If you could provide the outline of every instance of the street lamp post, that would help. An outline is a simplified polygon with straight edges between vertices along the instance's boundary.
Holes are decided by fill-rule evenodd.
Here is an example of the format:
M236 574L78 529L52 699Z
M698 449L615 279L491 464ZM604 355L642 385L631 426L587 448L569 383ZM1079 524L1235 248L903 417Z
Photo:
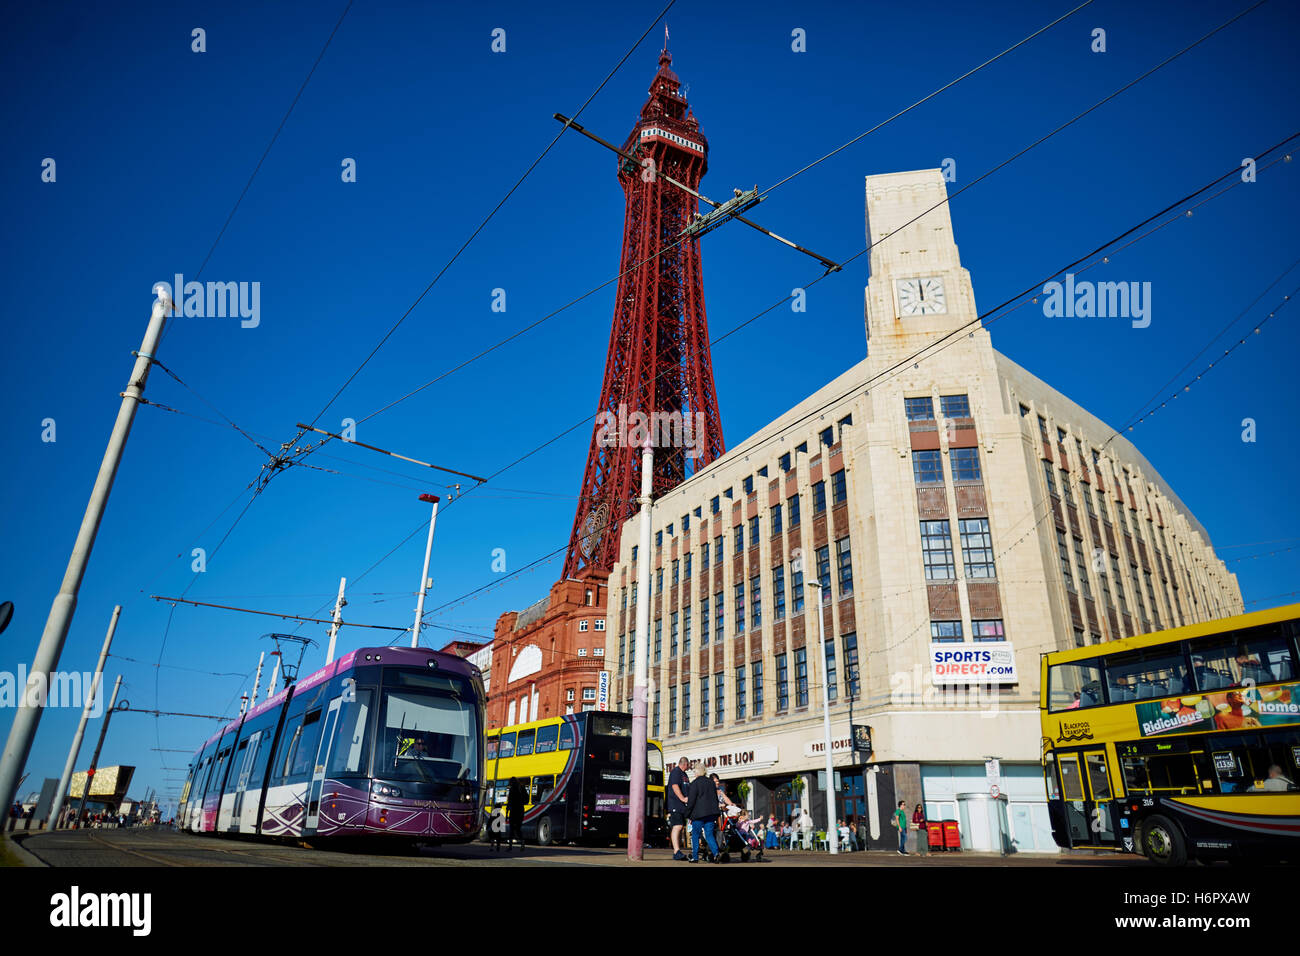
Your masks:
M830 854L838 854L838 834L835 824L835 805L831 730L829 708L829 669L825 660L824 616L822 606L824 587L820 582L807 581L808 586L818 589L818 599L816 611L818 624L819 644L818 652L812 656L822 659L823 673L825 680L822 694L823 702L823 729L826 767L827 826L828 845Z

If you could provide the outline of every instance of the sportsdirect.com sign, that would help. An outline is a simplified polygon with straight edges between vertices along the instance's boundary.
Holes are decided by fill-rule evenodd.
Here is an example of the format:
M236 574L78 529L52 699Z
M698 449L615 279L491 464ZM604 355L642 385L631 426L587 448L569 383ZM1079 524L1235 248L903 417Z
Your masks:
M931 672L933 684L1013 684L1018 682L1013 646L1008 642L984 643L958 643L936 644L931 646Z

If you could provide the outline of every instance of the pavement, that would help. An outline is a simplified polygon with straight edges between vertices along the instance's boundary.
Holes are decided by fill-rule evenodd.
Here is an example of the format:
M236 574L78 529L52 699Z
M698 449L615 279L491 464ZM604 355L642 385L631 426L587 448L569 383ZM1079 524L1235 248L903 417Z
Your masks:
M316 847L304 842L287 843L187 834L164 828L85 829L10 835L8 844L26 865L58 867L367 866L400 867L535 867L686 866L672 860L670 849L646 849L641 864L627 860L625 847L528 847L523 851L494 851L482 843L434 847L368 847L357 849L326 843ZM901 856L891 851L863 851L831 855L825 852L767 850L764 861L739 864L734 856L731 866L812 868L872 866L945 869L975 866L1058 868L1062 866L1117 867L1125 868L1149 865L1137 856L1109 853L1017 854L1005 857L992 853L956 852Z

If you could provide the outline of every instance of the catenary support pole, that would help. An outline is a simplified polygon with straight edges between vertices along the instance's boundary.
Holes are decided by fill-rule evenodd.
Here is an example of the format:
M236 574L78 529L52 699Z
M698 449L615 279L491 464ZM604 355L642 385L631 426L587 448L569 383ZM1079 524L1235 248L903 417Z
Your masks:
M115 682L114 690L107 709L104 713L103 722L87 775L81 798L74 820L79 826L93 782L93 781L111 717L115 709L119 691L123 677L119 674Z
M103 668L110 648L122 608L121 605L116 605L112 613L105 640L101 650L83 710L47 820L46 827L51 830L56 827L65 802L70 781L84 736L85 729L99 694Z
M329 634L329 641L326 661L327 665L333 661L335 655L337 634L341 623L341 610L347 603L345 599L346 577L342 577L340 581L338 594L333 614L333 622Z
M256 673L254 687L251 696L251 702L250 706L256 706L257 700L257 696L260 686L260 681L266 651L263 651L259 656L259 662Z
M3 753L0 757L0 806L9 807L12 803L35 737L52 674L56 669L75 611L79 591L140 399L143 393L167 315L172 309L171 294L160 287L154 290L158 296L127 387L121 394L121 403L59 591L54 599Z
M647 755L647 720L649 621L651 599L650 584L653 469L653 449L648 440L641 454L640 538L638 568L638 597L636 615L635 650L632 714L632 734L629 805L628 858L636 862L643 859L645 827Z

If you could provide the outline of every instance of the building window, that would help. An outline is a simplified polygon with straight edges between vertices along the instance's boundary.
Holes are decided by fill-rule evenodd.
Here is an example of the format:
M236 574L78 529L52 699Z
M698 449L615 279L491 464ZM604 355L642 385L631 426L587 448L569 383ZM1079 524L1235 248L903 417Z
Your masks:
M690 515L686 514L681 517L681 525L684 533L690 531Z
M736 525L733 530L734 544L734 554L739 554L743 552L744 548L744 529L743 525Z
M724 622L725 613L723 603L723 593L720 591L715 593L714 607L715 625L715 643L719 643L723 640L725 631Z
M829 545L815 549L815 556L818 581L820 585L820 603L824 605L830 603L831 599L830 587L831 581Z
M657 665L661 660L662 632L662 618L655 619L654 650L654 661Z
M847 499L846 474L845 469L841 469L832 474L832 504L837 505L844 503Z
M606 619L596 619L594 623L594 627L595 631L600 632L604 632L606 629Z
M663 589L664 572L662 568L658 568L656 571L656 582L655 593L658 594L662 593Z
M638 583L634 581L631 586L631 602L634 606L637 601L637 595Z
M1058 556L1064 579L1065 585L1070 592L1076 592L1072 577L1069 547L1064 534L1061 530L1057 528L1056 532L1058 548Z
M744 633L745 629L745 586L743 581L734 584L735 620L736 635Z
M700 643L702 648L708 646L710 634L709 627L709 600L707 596L700 601L700 621L701 625L700 636Z
M1050 442L1050 437L1046 418L1040 415L1038 418L1038 425L1040 433L1040 436L1043 442Z
M709 707L709 683L707 674L700 679L700 729L705 729L708 727L710 714Z
M723 558L723 536L720 534L714 538L714 565L721 565Z
M714 496L711 500L710 505L710 510L711 514L716 515L720 513L720 499L718 496Z
M819 433L819 444L825 446L829 446L834 444L834 439L833 426L828 426Z
M1005 641L1004 629L1002 620L972 620L972 633L974 642L994 642Z
M782 514L782 505L778 503L771 508L771 535L775 536L781 533L783 529Z
M951 464L954 481L980 481L982 477L978 448L972 447L968 448L954 448L950 450Z
M757 629L761 627L761 580L760 576L756 575L751 577L750 581L751 629Z
M710 550L709 545L706 543L701 546L701 566L703 571L708 571L710 566Z
M683 610L682 650L684 655L689 655L691 650L692 622L692 610L690 606L686 605Z
M934 417L932 397L905 398L905 407L907 419L911 421L933 421Z
M807 443L803 442L796 446L795 453L800 453L807 454L808 450Z
M624 669L625 659L625 652L626 634L620 634L619 639L619 651L618 668L621 673Z
M971 418L968 396L964 394L941 396L940 401L941 413L944 418Z
M834 639L830 638L824 642L825 654L825 672L827 693L831 702L836 701L838 689L837 682L837 666Z
M788 710L789 703L788 690L788 654L781 654L776 656L776 663L777 671L776 675L777 705L777 711L782 712Z
M839 583L839 593L841 598L853 593L853 579L850 542L850 538L847 536L838 540L836 544L837 550L837 560Z
M802 570L794 570L792 565L791 580L791 588L793 600L793 610L795 614L803 613L804 607L804 576Z
M724 723L725 715L725 702L724 673L720 671L715 674L714 701L715 699L715 726L719 726Z
M691 719L691 703L690 682L685 682L682 686L682 700L681 723L683 732L689 731Z
M1024 418L1028 416L1030 412L1030 410L1028 406L1022 404L1019 405L1020 417Z
M624 587L621 591L621 610L626 611L628 604L628 589Z
M744 720L746 716L746 666L742 664L735 668L735 686L736 690L735 713L737 720Z
M589 622L585 619L579 621L579 626L578 628L579 632L587 632Z
M779 621L783 620L785 616L785 589L784 566L772 567L772 576L774 595L774 620Z
M1068 472L1062 468L1060 478L1063 500L1072 507L1075 503L1072 488Z
M746 495L752 494L754 490L754 485L753 476L748 476L743 481L743 490Z
M763 698L762 661L756 661L752 663L753 687L753 713L755 717L761 715L763 708Z
M670 659L678 657L679 635L679 616L678 612L672 612L670 618Z
M1051 461L1047 460L1043 460L1042 465L1048 494L1054 497L1059 496L1055 483L1053 466Z
M566 701L571 702L575 701L575 690L571 688L566 691Z
M781 469L784 473L788 473L791 469L791 454L788 452L780 456L779 463Z
M688 551L683 555L683 574L685 579L690 580L692 573L692 553Z
M818 481L813 486L814 510L814 515L823 513L826 509L826 494L825 481Z
M1074 536L1073 540L1080 587L1085 598L1092 599L1092 595L1085 556L1082 538Z
M807 651L806 647L794 650L795 666L795 707L806 707L808 703L808 684Z
M582 693L582 700L585 702L597 700L597 690L593 687L584 687Z
M1074 628L1073 630L1075 646L1079 648L1086 647L1088 642L1083 630L1080 628Z
M656 532L655 539L655 545L656 549L662 548L663 531L661 530Z
M634 564L638 558L638 546L633 544L631 552L631 560Z
M676 686L671 686L670 691L668 722L668 732L670 736L676 733L677 723L677 702L678 690Z
M749 540L751 549L759 545L759 517L756 515L749 519Z
M937 621L931 623L931 635L933 643L961 643L963 638L962 621Z
M673 559L671 563L671 586L675 587L679 584L680 564L680 559Z
M855 631L842 635L844 665L845 667L845 690L846 696L853 700L858 695L859 687L858 643Z
M661 691L656 690L653 704L651 736L655 737L659 737L661 704Z
M944 479L940 453L939 449L913 451L913 464L915 485L941 484Z
M800 524L800 497L797 493L786 500L789 519L789 525L792 529Z
M582 647L577 649L577 657L587 657L587 647Z
M605 647L594 647L592 652L594 657L605 657Z
M965 574L968 579L996 578L996 572L988 518L960 519L959 529Z
M955 576L954 559L950 531L949 520L920 521L925 573L926 580L952 580Z

